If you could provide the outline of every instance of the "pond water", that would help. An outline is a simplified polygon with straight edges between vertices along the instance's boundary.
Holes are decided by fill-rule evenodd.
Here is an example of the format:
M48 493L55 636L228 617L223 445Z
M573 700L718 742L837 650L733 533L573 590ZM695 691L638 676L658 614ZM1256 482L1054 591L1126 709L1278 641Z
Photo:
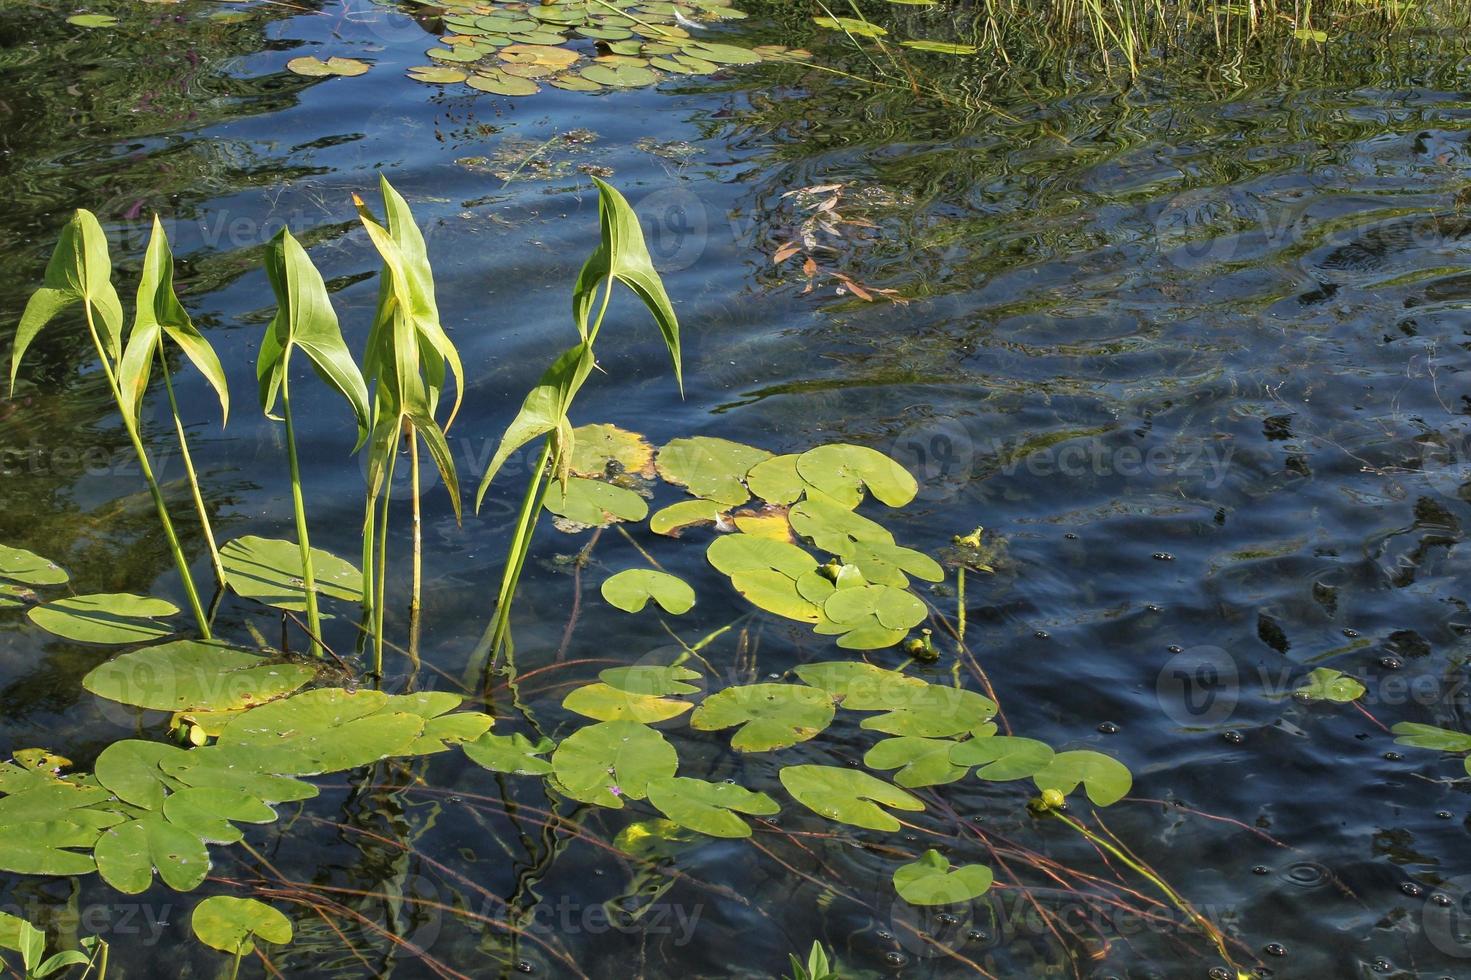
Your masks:
M205 382L186 370L176 384L223 535L292 536L280 427L254 411L254 351L273 307L259 249L284 223L311 248L356 350L373 314L378 263L350 201L387 174L424 224L444 318L471 377L451 444L466 480L475 480L535 375L571 340L570 285L597 237L596 173L634 203L684 327L684 396L642 308L619 298L574 422L615 422L652 440L711 434L785 453L840 439L888 451L920 477L920 498L888 521L901 542L932 553L980 525L997 548L992 572L967 579L967 637L1017 731L1118 756L1136 775L1130 799L1100 814L1109 831L1228 935L1237 962L1272 977L1468 976L1471 803L1459 758L1395 745L1387 727L1405 720L1464 730L1471 587L1462 546L1471 509L1471 210L1471 80L1459 39L1412 35L1390 45L1349 37L1288 67L1267 56L1228 74L1182 64L1132 87L1018 70L982 91L955 69L964 110L764 65L597 95L555 90L516 100L405 79L434 36L402 10L354 1L225 7L187 2L130 9L117 29L79 32L51 3L0 9L0 319L14 324L72 207L96 210L133 276L153 211L166 219L185 303L222 355L237 402L222 433ZM284 976L777 976L816 939L854 976L1206 977L1220 962L1208 940L1148 883L1064 827L1028 816L1025 784L958 782L912 834L845 833L790 805L750 840L655 842L630 855L613 841L647 812L572 806L530 779L494 775L453 753L331 781L299 817L249 831L252 852L217 847L212 889L293 880L332 890L356 915L320 916L293 906L297 941L269 955ZM41 551L71 568L77 590L180 593L122 430L89 352L58 330L35 347L15 398L0 403L1 541ZM675 642L652 615L628 616L602 603L596 583L642 559L623 534L603 532L579 575L563 559L589 543L542 523L515 611L519 699L498 679L488 696L498 730L567 734L581 723L560 700L606 666L656 662ZM455 690L486 627L530 456L520 455L460 528L440 487L425 488L424 685ZM85 766L116 738L163 736L166 717L110 706L82 691L79 678L111 652L49 638L0 611L0 748L48 747ZM213 975L221 958L188 939L189 895L113 895L95 879L6 879L4 907L112 939L115 976ZM704 652L722 687L832 656L823 637L750 610L704 562L702 545L632 529L633 540L698 587L696 611L669 623L689 643L734 621ZM361 473L348 410L323 387L298 395L313 544L352 558L361 547ZM793 750L738 756L726 735L673 726L695 775L769 787L784 763L854 764L873 739L848 722ZM934 837L959 860L991 863L999 886L954 922L898 901L889 879ZM1292 698L1315 666L1350 672L1368 688L1356 706ZM807 20L754 9L733 37L816 46ZM283 64L310 53L372 62L359 78L298 78ZM408 495L397 487L390 584L407 590ZM777 250L806 233L824 246L812 280ZM270 613L230 598L220 621L280 631ZM168 416L149 402L166 481L183 475L165 449ZM351 651L355 630L344 619L328 625L334 647ZM389 635L406 636L404 609L393 607ZM578 830L548 830L548 808ZM830 230L811 223L831 199Z

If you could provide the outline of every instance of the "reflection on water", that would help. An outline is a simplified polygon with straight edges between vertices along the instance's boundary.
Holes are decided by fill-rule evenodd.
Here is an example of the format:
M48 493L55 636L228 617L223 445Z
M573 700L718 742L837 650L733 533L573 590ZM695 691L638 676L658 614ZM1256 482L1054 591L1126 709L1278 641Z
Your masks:
M387 170L425 224L444 313L474 380L452 442L463 473L480 470L534 370L569 341L569 285L596 233L588 167L605 168L642 213L686 328L686 398L666 379L662 348L633 303L615 305L602 369L579 403L579 422L612 420L658 440L704 432L789 451L839 437L890 451L922 476L922 497L893 523L902 541L934 551L981 524L1002 549L966 592L971 636L1014 727L1058 744L1100 747L1131 765L1140 801L1107 812L1107 826L1228 933L1240 958L1289 977L1461 975L1469 952L1458 922L1469 812L1454 760L1395 750L1376 722L1417 721L1463 729L1462 677L1471 623L1462 543L1471 493L1470 349L1471 103L1455 38L1417 38L1389 48L1346 39L1282 76L1269 63L1241 65L1241 82L1178 65L1141 84L1055 83L1021 65L1011 83L935 106L770 66L647 91L502 100L405 81L431 39L403 13L361 5L260 5L242 19L212 19L217 4L141 6L116 34L79 33L39 6L3 11L0 317L13 322L69 207L93 207L134 264L153 209L170 222L185 300L219 347L237 393L251 392L254 343L271 309L257 249L284 222L313 246L355 348L363 342L376 288L373 250L355 231L350 198ZM1114 873L1088 844L1025 815L1023 787L967 781L924 826L949 841L952 859L991 862L1002 885L963 922L929 919L891 897L895 855L930 843L836 836L790 809L754 842L661 842L634 858L611 845L633 818L549 798L538 782L497 777L448 756L356 775L253 841L271 865L226 853L215 874L291 896L292 879L336 889L331 915L295 905L298 942L273 960L288 975L576 975L771 976L816 938L855 969L906 976L1018 975L1203 976L1210 945L1166 904L1142 924L1108 903ZM54 332L38 348L15 399L0 402L1 540L42 549L77 571L79 590L173 588L141 487L82 345ZM654 660L672 639L653 621L602 606L595 583L640 559L621 535L604 534L580 576L562 558L587 544L544 528L516 620L523 703L492 690L499 731L571 731L561 698L604 666ZM426 675L449 687L482 631L526 460L513 461L483 512L458 529L441 492L426 489ZM82 763L140 721L108 716L76 683L106 653L40 638L7 613L0 639L5 734L12 749L43 743ZM198 460L229 533L290 533L279 433L241 399L226 435L197 417ZM347 420L327 393L307 388L305 474L321 547L356 554L360 479ZM186 942L188 898L152 892L143 903L158 924L130 944L105 888L21 881L6 898L65 928L69 908L106 911L125 975L150 975L149 935L200 970L215 962ZM836 727L806 750L736 758L723 737L678 729L691 775L765 785L789 761L850 763L869 744L855 727ZM804 632L746 618L706 651L728 683L775 674L829 652ZM634 535L703 597L677 630L691 642L743 613L691 544ZM1287 697L1317 665L1353 673L1369 687L1361 712ZM360 55L375 67L358 79L301 80L281 68L300 53ZM801 26L768 18L748 27L764 40L809 44ZM222 615L275 635L271 617L229 600ZM184 373L183 403L208 405L207 388ZM837 196L840 221L814 221L814 203ZM1059 863L1056 880L1026 869L1037 854ZM353 628L338 621L332 642L350 651ZM1032 900L1069 926L1054 935Z

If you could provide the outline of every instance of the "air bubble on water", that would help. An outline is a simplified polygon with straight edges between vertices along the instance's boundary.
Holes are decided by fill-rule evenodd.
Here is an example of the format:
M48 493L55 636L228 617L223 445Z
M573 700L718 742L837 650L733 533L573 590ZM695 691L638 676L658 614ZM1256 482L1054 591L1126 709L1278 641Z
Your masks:
M1280 957L1287 955L1287 950L1285 946L1279 943L1268 943L1263 948L1267 954Z
M1244 743L1245 739L1244 735L1240 731L1234 730L1229 730L1224 732L1222 737L1229 743L1239 745Z
M1252 873L1259 875L1264 875L1269 874L1271 869L1264 865L1257 865L1252 868Z
M907 965L908 959L904 954L897 951L890 951L885 954L884 958L887 963L897 967Z
M1423 888L1418 884L1414 882L1403 882L1399 887L1402 892L1408 896L1413 897L1420 897L1423 893Z
M1175 560L1175 556L1173 554L1166 552L1155 552L1152 557L1157 560L1164 561L1171 561Z
M1397 658L1391 656L1387 656L1380 659L1379 663L1381 667L1391 670L1396 670L1401 668L1402 664Z
M1098 724L1097 729L1100 733L1108 735L1115 734L1121 730L1119 725L1110 721L1106 721Z
M1401 753L1393 751L1388 751L1383 754L1383 758L1388 761L1395 762L1402 761L1404 757Z

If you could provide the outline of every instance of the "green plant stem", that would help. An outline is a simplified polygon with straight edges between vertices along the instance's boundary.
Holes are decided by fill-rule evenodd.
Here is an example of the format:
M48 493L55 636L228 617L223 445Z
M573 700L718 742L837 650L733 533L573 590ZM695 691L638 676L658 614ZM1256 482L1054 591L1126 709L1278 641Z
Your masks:
M408 647L413 665L417 669L419 628L422 605L422 528L420 463L417 443L418 439L415 427L411 424L407 427L410 446L412 511L412 584L409 616L410 639Z
M395 472L399 445L399 437L396 433L389 448L381 498L380 534L377 539L376 569L373 576L374 603L373 628L374 650L374 674L381 678L383 674L383 656L385 640L386 578L387 542L392 483Z
M491 664L502 646L508 630L510 608L530 545L540 508L544 500L548 483L546 469L552 453L551 436L544 440L543 450L535 466L520 509L505 572L498 597L494 629L490 644Z
M281 372L281 396L285 429L295 522L303 566L302 576L312 653L319 658L323 656L320 638L322 634L319 608L300 471L294 421L289 392L289 375L291 351L289 345L283 356Z
M133 446L143 476L148 485L173 558L182 580L188 601L203 639L212 639L212 633L181 546L169 515L166 503L149 461L139 433L128 412L112 366L98 333L90 303L83 302L88 328L111 391L122 415L124 427Z
M223 589L226 584L225 573L192 458L172 384L163 345L161 339L158 345L159 360L172 416L194 502L218 584Z
M243 945L238 947L235 955L233 959L229 976L229 980L237 980L240 965L243 954Z

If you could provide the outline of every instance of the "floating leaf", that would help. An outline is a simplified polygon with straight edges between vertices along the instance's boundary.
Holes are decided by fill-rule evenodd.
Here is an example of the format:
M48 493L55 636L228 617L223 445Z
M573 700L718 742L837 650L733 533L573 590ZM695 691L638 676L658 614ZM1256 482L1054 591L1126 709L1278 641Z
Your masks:
M1054 789L1066 796L1082 783L1090 800L1098 806L1109 806L1125 796L1132 786L1132 775L1125 765L1109 756L1089 750L1059 752L1047 767L1032 775L1038 790Z
M204 841L157 813L150 813L104 830L93 848L97 870L110 886L127 894L139 894L149 889L155 869L167 886L177 891L190 891L204 881L210 867L210 858Z
M1365 687L1357 679L1330 668L1317 668L1310 673L1306 684L1296 690L1296 694L1312 699L1344 703L1355 701L1365 693Z
M894 545L892 534L881 525L845 508L831 498L819 494L805 499L791 508L789 518L793 529L800 535L811 540L817 547L847 559L861 547L870 548L874 545Z
M79 14L67 17L66 22L71 25L86 28L104 28L113 27L118 24L118 18L102 14Z
M291 777L252 771L243 766L232 753L216 746L209 746L175 754L163 754L158 765L166 774L186 786L245 794L267 803L291 802L313 798L319 794L314 785Z
M890 734L938 738L951 737L969 732L993 718L998 710L996 704L984 696L964 689L926 683L923 690L916 691L899 706L891 708L883 714L865 719L860 727Z
M954 745L950 752L951 762L965 766L981 766L976 773L977 777L991 781L1005 781L1026 778L1042 771L1050 765L1055 754L1052 748L1043 742L1027 738L1007 736L991 736L976 738Z
M407 69L407 76L414 80L434 84L452 84L466 81L469 76L468 72L454 68L434 66L417 66Z
M122 740L109 745L99 754L94 767L94 773L98 781L121 800L149 810L159 810L164 802L166 791L177 788L179 784L160 767L165 760L177 761L187 754L183 749L167 744L138 740Z
M691 703L646 694L632 693L601 682L573 689L561 703L564 708L600 721L614 721L627 720L648 724L667 720L683 713L692 707Z
M169 795L163 802L163 814L170 823L207 842L222 843L234 843L243 839L243 834L231 821L261 824L273 822L277 816L274 810L263 802L247 794L212 788L185 788Z
M29 609L28 616L36 625L55 635L80 642L103 644L121 644L147 642L170 635L174 629L157 621L161 618L176 615L180 610L168 601L125 593L86 595L55 600Z
M648 785L648 801L678 825L712 836L728 838L743 838L751 836L751 828L737 813L767 816L779 813L780 806L766 794L752 791L731 783L714 783L686 777L671 777L651 781Z
M760 56L747 49L733 45L717 43L694 42L684 46L685 52L693 57L720 64L748 65L757 63L761 60Z
M798 454L785 454L768 458L751 467L746 476L746 483L751 493L762 499L771 503L786 505L796 503L809 488L797 471Z
M988 891L993 882L993 873L988 867L981 865L965 865L952 870L949 860L934 849L929 849L919 859L896 870L893 879L896 890L902 899L913 905L955 905L971 901Z
M697 693L700 688L685 682L700 679L701 675L696 671L680 666L639 665L630 667L608 668L599 673L599 677L605 684L630 693L657 696L665 696Z
M255 899L226 896L211 896L198 905L191 916L191 927L196 937L205 945L232 955L242 956L254 952L254 941L258 939L275 944L287 944L293 939L292 923L283 913Z
M667 482L687 488L694 496L732 506L746 502L751 495L742 481L751 468L772 455L764 450L719 438L698 436L673 440L660 449L657 461L658 474Z
M882 770L900 769L893 778L898 785L911 788L951 783L965 776L969 767L952 763L951 750L955 743L949 740L912 737L894 737L877 742L864 756L864 764L870 768Z
M523 735L518 733L508 736L487 734L472 742L463 743L462 749L472 761L491 771L536 776L549 775L552 771L552 763L538 757L553 750L555 744L549 739L544 737L533 743Z
M573 429L573 448L569 460L570 471L573 475L590 478L608 477L610 470L651 478L655 475L654 448L640 434L628 431L611 424L589 424Z
M471 75L466 82L469 87L491 94L510 97L522 97L536 94L541 90L535 81L510 75L500 71L493 72L484 72Z
M716 502L704 500L690 500L675 503L656 512L650 520L650 529L655 533L677 538L685 528L705 524L718 524L724 520L725 505Z
M803 665L795 669L796 673L806 683L831 693L843 708L857 710L894 710L930 697L929 684L921 679L861 662L838 661Z
M815 688L788 684L765 683L727 688L707 698L690 717L691 728L706 731L714 731L741 725L731 740L732 747L741 752L761 752L790 746L814 737L831 724L834 716L834 699L828 693Z
M290 775L309 775L346 770L403 753L425 729L424 718L408 712L379 713L388 703L388 695L365 690L317 689L265 704L242 714L225 726L216 745L231 761L253 771Z
M312 680L315 671L307 665L275 662L217 641L183 640L124 653L93 669L81 680L84 687L97 696L143 708L172 711L224 711L247 707L291 693Z
M881 807L914 812L924 810L924 804L904 790L862 771L822 765L795 765L781 769L780 778L783 785L796 800L823 817L851 825L879 831L899 831L901 824Z
M580 56L575 52L562 47L547 45L523 44L517 43L502 48L497 52L500 59L509 63L522 64L536 64L559 68L564 68L578 61Z
M0 578L32 586L62 585L69 581L69 574L50 561L27 550L0 545Z
M295 541L248 536L229 541L219 551L229 585L240 595L279 608L294 611L304 611L306 606L301 549ZM312 552L316 591L319 595L350 602L360 601L362 597L362 573L351 563L328 552L313 548Z
M553 774L562 789L570 798L615 809L622 808L624 798L644 799L649 781L674 775L678 762L676 750L656 731L633 721L609 721L579 729L558 746L552 757Z
M929 613L923 603L909 591L884 585L869 585L856 588L837 589L823 604L824 615L833 622L855 628L873 621L890 630L908 630L922 622Z
M625 488L597 480L571 477L564 484L553 482L547 492L545 506L547 510L576 524L591 527L603 526L616 521L640 521L648 515L647 502L638 494Z
M731 577L732 586L745 598L761 609L792 620L815 624L821 620L821 609L801 595L794 579L774 570L761 569L750 571L735 572Z
M605 600L615 607L631 613L641 612L651 598L662 608L671 615L681 615L693 607L696 598L693 589L682 580L666 572L650 569L627 569L617 573L602 583L601 592Z
M891 507L902 507L913 500L919 490L915 478L901 465L882 453L867 447L838 443L818 447L801 454L796 461L797 472L805 482L833 499L851 508L861 502L864 487L876 498Z
M424 719L424 728L418 737L407 746L403 753L410 755L426 755L444 751L453 746L479 738L493 726L494 719L485 713L472 711L455 711L464 699L459 695L442 691L421 691L410 694L390 696L375 715L411 714Z
M707 560L718 570L730 576L743 572L773 570L794 581L806 572L816 569L818 561L797 545L748 534L734 534L717 538L707 549Z
M367 63L350 58L333 57L324 61L313 56L292 58L286 65L287 69L296 74L309 77L317 77L340 76L349 77L361 75L367 72L370 67Z
M1458 753L1471 752L1471 735L1417 723L1400 722L1393 725L1392 731L1397 737L1396 744L1441 751Z
M860 19L845 17L822 16L813 18L814 23L822 27L843 31L846 33L869 37L879 37L886 36L888 32L885 28Z

